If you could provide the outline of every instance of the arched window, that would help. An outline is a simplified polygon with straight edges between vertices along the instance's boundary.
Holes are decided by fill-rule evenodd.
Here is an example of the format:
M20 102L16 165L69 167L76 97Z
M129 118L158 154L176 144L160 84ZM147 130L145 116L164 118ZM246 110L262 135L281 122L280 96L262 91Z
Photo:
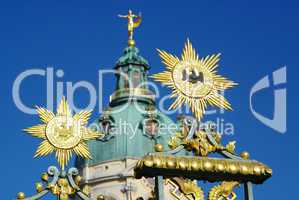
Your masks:
M141 81L140 78L141 76L139 71L133 71L132 74L132 78L133 88L135 88L139 86Z

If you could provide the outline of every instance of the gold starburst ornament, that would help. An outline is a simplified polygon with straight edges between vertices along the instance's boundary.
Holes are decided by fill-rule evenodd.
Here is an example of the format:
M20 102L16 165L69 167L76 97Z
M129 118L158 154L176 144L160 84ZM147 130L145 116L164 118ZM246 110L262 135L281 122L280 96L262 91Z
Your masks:
M185 104L189 106L197 119L201 119L208 105L216 106L224 109L231 110L231 105L221 94L221 92L236 85L237 84L217 74L217 69L220 58L220 54L216 54L200 59L198 55L189 40L187 40L180 60L178 57L158 49L159 54L163 62L166 67L166 71L156 74L152 76L154 79L171 88L172 90L171 98L177 97L169 108L170 109L174 109Z
M36 110L43 124L33 126L23 130L25 131L33 136L38 138L43 139L36 152L34 157L39 157L46 156L52 152L56 151L55 156L58 162L62 169L66 166L70 159L73 153L81 157L91 159L91 155L87 146L86 141L102 137L102 134L95 132L91 130L86 127L87 124L92 111L82 111L72 116L69 106L64 97L63 97L57 109L56 114L44 108L38 107L37 106Z

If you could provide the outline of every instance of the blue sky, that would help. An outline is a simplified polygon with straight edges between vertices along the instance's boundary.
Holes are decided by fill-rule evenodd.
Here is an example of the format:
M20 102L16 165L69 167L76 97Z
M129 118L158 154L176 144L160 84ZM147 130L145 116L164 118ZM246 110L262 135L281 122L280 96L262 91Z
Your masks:
M135 33L138 48L151 65L150 74L164 70L155 49L160 48L179 55L185 42L188 37L201 56L219 52L223 54L218 72L239 83L237 87L227 92L226 96L232 104L234 111L222 114L223 119L235 125L235 134L227 139L237 141L237 151L248 150L252 158L264 162L274 169L273 177L261 185L254 188L256 199L292 199L297 188L298 171L298 136L295 127L297 121L297 97L295 93L298 84L295 83L299 71L297 67L298 44L298 4L294 1L256 1L215 0L205 1L105 1L77 1L73 0L51 1L13 1L0 2L0 110L2 115L0 123L1 127L1 168L0 199L13 199L18 191L24 191L29 194L34 192L34 183L39 180L39 175L50 165L55 163L52 157L37 159L32 158L39 141L25 134L21 130L38 122L37 117L23 113L16 106L12 97L13 82L19 74L26 70L34 68L43 70L49 67L63 70L65 75L61 78L54 77L54 83L61 82L87 80L97 87L98 81L98 69L111 69L126 45L126 26L123 20L117 18L117 14L125 14L129 8L136 12L142 12L144 19L142 25ZM264 125L254 117L249 107L249 93L254 84L260 79L285 65L287 66L287 84L278 87L287 89L287 132L283 135ZM23 102L29 106L39 105L46 106L46 78L39 76L29 77L22 85L21 96ZM257 111L270 118L273 114L273 92L275 88L271 86L254 96L254 106ZM75 99L76 105L83 108L88 102L88 93L84 90L78 90ZM113 79L108 77L106 81L113 81L103 88L104 105L108 103L108 95L114 90ZM171 91L161 87L163 95ZM99 115L96 108L93 119ZM216 117L212 115L205 119L212 119Z

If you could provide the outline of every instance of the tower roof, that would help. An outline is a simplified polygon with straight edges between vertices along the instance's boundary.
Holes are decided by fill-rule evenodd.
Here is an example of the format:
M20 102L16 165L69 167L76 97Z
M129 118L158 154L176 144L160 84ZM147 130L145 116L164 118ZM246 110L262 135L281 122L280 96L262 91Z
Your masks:
M124 49L123 55L117 60L115 68L117 70L115 74L117 81L116 86L116 90L110 97L110 106L114 106L120 103L124 103L130 100L144 101L153 104L155 96L152 91L149 90L147 83L147 72L150 68L147 60L140 55L137 47L133 46L129 46Z
M147 69L149 69L149 65L147 60L145 59L140 55L139 54L139 50L137 47L133 46L129 46L124 49L124 54L117 60L116 64L116 68L127 65L139 65L143 66Z
M139 50L136 46L132 37L133 29L129 36L128 46L124 49L123 54L117 61L115 66L116 84L116 91L110 97L110 103L107 111L104 111L100 117L92 123L90 127L99 132L104 132L105 137L97 141L89 142L89 147L94 160L78 160L77 165L81 165L84 163L88 165L95 165L110 160L120 160L126 158L139 158L151 152L155 152L155 144L162 145L165 149L169 149L167 143L175 132L172 128L162 128L164 127L173 127L174 122L167 116L155 108L155 95L149 89L147 83L147 72L150 67L148 61L139 54ZM163 127L161 128L151 129L155 125ZM149 132L154 130L154 134ZM155 111L153 116L152 110ZM125 18L129 16L122 16Z

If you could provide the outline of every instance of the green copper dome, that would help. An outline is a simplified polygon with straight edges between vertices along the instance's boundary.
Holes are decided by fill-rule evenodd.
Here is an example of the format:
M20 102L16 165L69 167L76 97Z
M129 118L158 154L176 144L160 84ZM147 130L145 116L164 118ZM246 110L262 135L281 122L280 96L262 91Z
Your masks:
M156 109L155 105L154 96L148 88L146 84L147 80L147 75L149 67L148 63L143 57L139 55L139 50L135 47L131 46L124 49L124 55L119 58L114 69L120 73L116 73L116 91L110 97L110 102L109 106L97 120L89 126L93 129L103 132L107 135L103 138L96 141L92 141L88 143L93 159L81 161L77 162L77 165L95 165L107 160L118 160L126 158L139 158L151 152L155 152L155 144L163 144L164 150L168 150L168 142L171 136L177 132L175 125L171 119L161 112Z
M124 159L122 158L131 157L138 158L143 156L150 152L154 152L154 148L155 144L161 144L167 148L167 143L170 138L171 133L168 129L160 130L153 136L149 135L146 131L145 125L146 121L146 115L139 110L143 109L145 112L147 104L143 103L138 103L138 106L134 103L130 103L126 105L125 104L118 106L113 107L110 112L109 118L113 127L110 133L112 137L106 140L108 141L93 141L89 143L89 146L93 159L88 161L87 160L88 164L96 164L102 161ZM159 123L167 125L168 124L172 124L171 120L163 114L157 111L157 118ZM100 118L98 122L94 123L101 123L104 118Z
M134 46L129 46L131 47L126 47L124 51L124 55L120 57L116 63L116 67L117 67L130 64L139 65L146 67L148 70L149 65L147 61L140 55L139 54L139 49Z

